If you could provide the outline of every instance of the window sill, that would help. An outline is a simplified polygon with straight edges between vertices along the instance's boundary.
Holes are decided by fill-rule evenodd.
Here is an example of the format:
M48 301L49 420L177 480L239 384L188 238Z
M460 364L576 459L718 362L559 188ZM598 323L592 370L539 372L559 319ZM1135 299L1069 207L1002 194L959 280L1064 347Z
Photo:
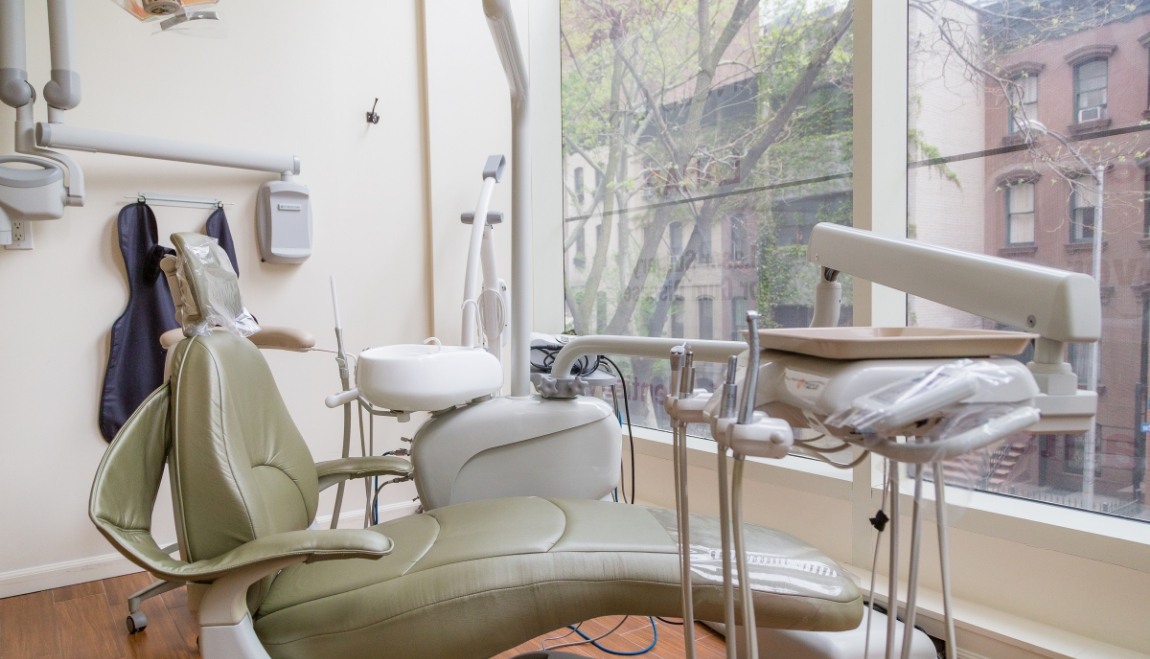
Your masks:
M1093 241L1088 241L1076 242L1078 241L1065 243L1064 247L1066 254L1071 254L1087 252L1091 252L1093 248ZM1102 250L1105 251L1107 246L1107 241L1102 241Z
M999 256L1006 257L1010 257L1035 256L1037 252L1037 244L1029 243L1031 244L1022 244L1010 245L999 249Z
M951 510L959 506L954 502L961 499L962 514L950 516L950 527L1022 545L1150 573L1150 534L1147 523L999 495L951 488L962 493L950 498ZM801 492L848 501L854 496L853 471L837 469L812 459L792 457L784 460L749 459L745 478ZM635 453L671 461L673 457L670 432L635 427ZM688 440L688 462L689 466L713 471L716 467L715 443L691 436ZM905 481L901 493L909 510L913 484ZM881 487L872 487L868 496L877 494ZM933 502L933 494L928 492L924 497Z
M1103 118L1096 120L1076 123L1069 125L1067 129L1069 134L1074 135L1081 135L1103 130L1110 127L1111 123L1111 118Z

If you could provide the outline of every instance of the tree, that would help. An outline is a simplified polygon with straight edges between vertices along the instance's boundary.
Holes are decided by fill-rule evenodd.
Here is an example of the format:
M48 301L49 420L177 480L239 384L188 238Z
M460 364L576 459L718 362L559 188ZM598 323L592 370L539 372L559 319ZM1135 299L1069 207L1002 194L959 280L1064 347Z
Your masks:
M614 267L617 300L605 333L636 331L648 335L662 334L678 288L696 261L716 218L748 202L730 199L727 192L767 179L766 165L771 148L794 138L795 122L806 113L814 90L846 77L851 7L823 3L810 10L805 3L777 2L767 23L759 0L633 2L621 3L602 0L569 0L565 5L564 145L568 156L577 157L597 172L595 192L573 221L580 227L594 214L603 218L595 252L579 291L568 291L576 331L586 331L600 291L608 290L607 276ZM673 222L689 229L681 254L663 264L658 257ZM614 264L607 259L612 238L620 245ZM634 185L636 162L642 164L642 186ZM644 200L644 211L629 211ZM629 326L634 318L641 318L641 327ZM645 313L641 306L646 298L652 303ZM660 279L656 288L648 283L653 276Z

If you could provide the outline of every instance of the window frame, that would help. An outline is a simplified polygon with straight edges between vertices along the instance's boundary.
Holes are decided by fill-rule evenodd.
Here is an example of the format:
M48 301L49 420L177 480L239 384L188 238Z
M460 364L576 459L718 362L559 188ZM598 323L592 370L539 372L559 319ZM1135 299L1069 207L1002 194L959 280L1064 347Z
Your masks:
M1018 87L1011 87L1012 91L1018 90L1018 99L1011 98L1009 102L1007 135L1016 135L1020 130L1017 120L1019 110L1024 118L1030 121L1038 121L1037 113L1038 107L1038 70L1025 69L1012 77L1011 82ZM1028 95L1033 97L1028 101Z
M1097 212L1098 191L1097 182L1091 175L1083 175L1070 178L1071 193L1069 199L1069 242L1073 244L1087 244L1092 243ZM1093 196L1094 205L1081 205L1080 203L1086 196Z
M1108 109L1109 56L1097 55L1074 63L1073 76L1073 102L1072 106L1074 114L1071 121L1072 124L1086 123L1108 119ZM1102 79L1102 85L1083 90L1083 70L1087 67L1099 63L1103 68L1101 75L1093 75L1089 80ZM1099 108L1099 116L1092 119L1081 120L1082 111L1095 108ZM1084 105L1083 100L1086 95L1101 92L1100 102Z

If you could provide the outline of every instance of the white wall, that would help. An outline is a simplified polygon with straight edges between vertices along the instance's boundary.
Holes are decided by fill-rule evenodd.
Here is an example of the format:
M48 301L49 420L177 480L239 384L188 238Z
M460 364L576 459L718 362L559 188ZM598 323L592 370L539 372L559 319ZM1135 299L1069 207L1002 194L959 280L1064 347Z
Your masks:
M506 89L478 0L309 2L305 0L251 0L221 3L227 38L214 39L155 33L156 27L138 24L112 2L76 1L78 71L83 81L83 101L64 121L81 126L297 155L303 160L300 181L310 186L315 222L314 255L302 265L272 265L259 262L253 223L255 190L270 174L96 154L75 154L88 179L85 207L68 209L63 220L34 224L34 251L0 251L0 537L0 597L95 578L126 569L86 518L91 477L106 445L95 424L111 325L127 302L127 286L115 233L116 214L129 197L143 191L216 197L235 204L226 208L237 245L245 304L266 324L297 326L315 334L320 348L334 349L328 277L336 275L348 350L389 343L416 342L433 333L433 283L458 278L449 264L463 257L462 247L441 234L463 232L454 217L474 203L485 154L510 150L508 132L497 120L507 112ZM321 404L340 384L331 353L267 353L288 405L319 460L338 456L343 415ZM45 2L27 0L30 81L40 90L49 70ZM202 227L205 211L156 207L161 236ZM377 425L386 446L415 430L385 419ZM368 126L363 115L378 96L380 123ZM0 130L0 154L13 152L10 127ZM0 126L10 126L15 111L0 105ZM395 489L388 501L409 500L412 491ZM156 528L170 528L170 515L161 515ZM363 508L362 500L351 499L344 509ZM457 316L457 308L445 308L440 315ZM436 58L450 52L451 66Z

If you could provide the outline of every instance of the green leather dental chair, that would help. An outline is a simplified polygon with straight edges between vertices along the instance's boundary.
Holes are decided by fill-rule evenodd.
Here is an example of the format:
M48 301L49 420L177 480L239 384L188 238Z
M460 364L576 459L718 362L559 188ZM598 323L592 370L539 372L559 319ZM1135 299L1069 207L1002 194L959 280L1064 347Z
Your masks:
M119 552L161 580L203 585L198 612L203 657L487 657L564 625L599 616L617 614L679 616L679 569L673 512L600 501L515 497L448 506L364 529L313 529L320 489L345 479L406 472L409 463L384 457L351 458L316 464L287 410L260 349L240 335L220 331L187 337L174 348L169 380L146 399L110 445L96 473L90 501L91 521ZM854 582L833 561L794 537L762 528L747 528L747 549L761 556L752 581L758 623L765 627L817 630L854 629L862 616L862 600ZM723 619L722 585L715 555L703 551L691 566L697 619ZM172 490L180 558L166 555L151 534L152 511L166 467ZM717 548L718 521L700 516L692 520L692 544Z

